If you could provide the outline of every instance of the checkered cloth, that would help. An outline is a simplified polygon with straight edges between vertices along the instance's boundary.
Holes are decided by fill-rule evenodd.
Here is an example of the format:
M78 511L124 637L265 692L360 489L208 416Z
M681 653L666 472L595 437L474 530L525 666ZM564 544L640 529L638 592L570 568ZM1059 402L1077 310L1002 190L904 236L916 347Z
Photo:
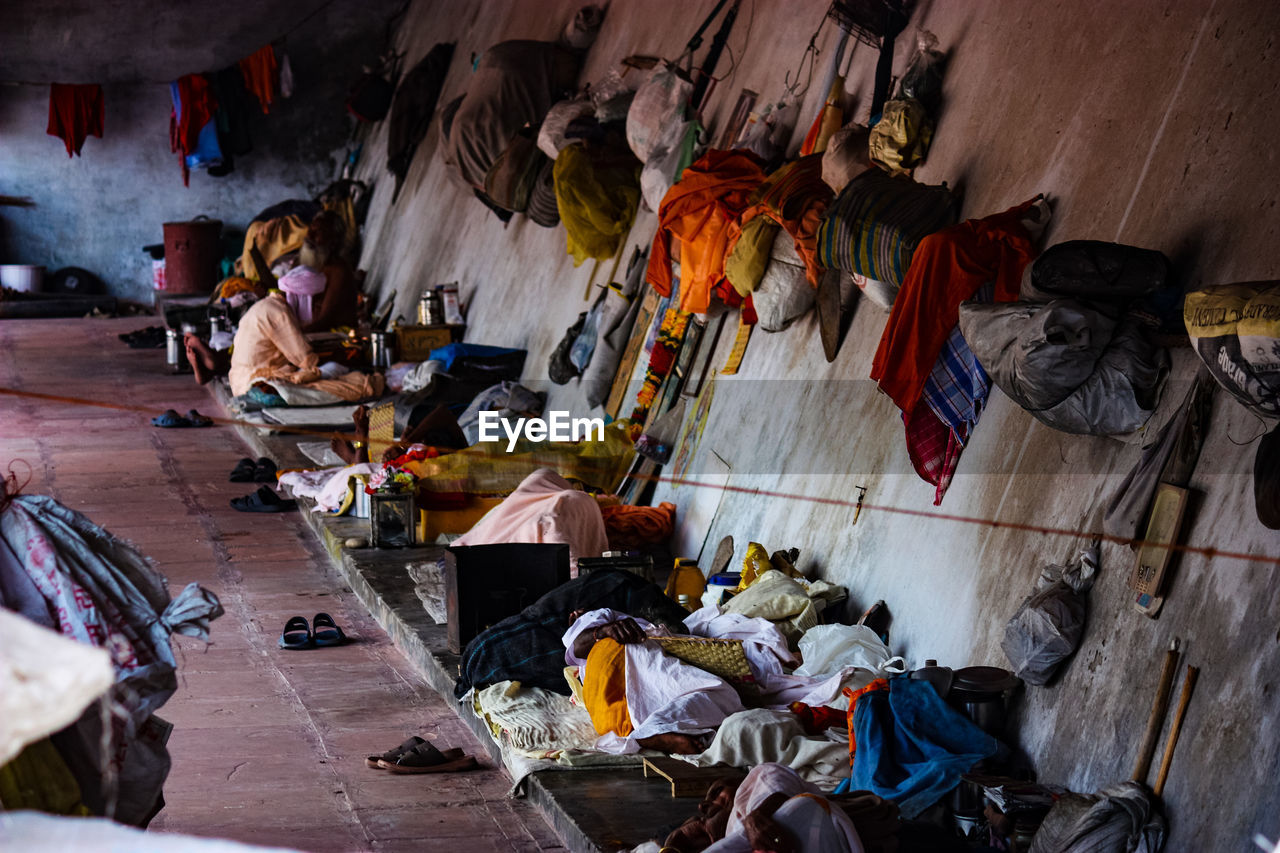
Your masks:
M936 486L934 505L939 505L953 478L964 444L957 440L951 429L936 416L928 404L922 400L910 414L903 413L906 432L907 450L913 466L919 476L926 481Z
M937 487L934 504L938 505L950 484L965 445L978 421L990 391L989 377L956 326L951 331L925 383L921 399L911 413L904 413L908 451L914 468L923 479ZM973 302L991 302L995 293L989 282L974 295Z
M973 354L958 327L953 328L925 384L922 398L938 419L949 428L962 447L979 419L990 389L988 376Z

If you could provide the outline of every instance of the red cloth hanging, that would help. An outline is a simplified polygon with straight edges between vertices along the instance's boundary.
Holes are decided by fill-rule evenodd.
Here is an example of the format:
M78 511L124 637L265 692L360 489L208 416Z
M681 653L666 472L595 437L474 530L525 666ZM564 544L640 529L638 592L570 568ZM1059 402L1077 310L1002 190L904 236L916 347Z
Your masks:
M273 103L278 76L278 65L273 46L268 44L249 56L239 61L238 65L243 76L246 89L258 99L264 114L269 112L269 106Z
M173 85L176 90L175 103L171 112L170 137L171 151L179 154L182 166L184 186L189 184L189 170L186 159L196 148L201 130L213 117L218 105L208 81L203 75L189 74L179 78Z
M1031 200L1006 211L983 219L969 220L926 236L917 247L882 334L870 375L904 412L911 412L921 397L925 383L951 330L958 324L958 307L988 281L995 281L995 302L1017 300L1023 270L1036 254L1030 236L1019 219L1036 199Z
M101 86L96 84L65 84L53 83L51 87L47 133L63 140L69 157L80 154L85 139L91 135L102 139L104 124L104 102Z

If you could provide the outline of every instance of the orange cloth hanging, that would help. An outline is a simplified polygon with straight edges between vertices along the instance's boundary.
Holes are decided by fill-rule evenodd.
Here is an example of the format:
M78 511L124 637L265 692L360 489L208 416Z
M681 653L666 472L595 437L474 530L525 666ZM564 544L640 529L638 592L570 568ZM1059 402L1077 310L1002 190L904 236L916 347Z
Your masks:
M51 86L47 133L63 140L69 157L80 154L85 139L91 135L102 139L104 122L103 92L98 84L77 85L56 83Z
M723 151L712 149L685 170L680 180L668 191L659 207L659 226L653 242L646 279L659 294L666 296L672 293L671 240L677 241L680 252L680 310L689 313L706 313L712 292L723 283L730 228L748 206L752 193L766 180L757 158L745 151Z
M596 732L601 735L612 732L623 738L632 733L633 727L626 702L625 679L626 647L609 637L595 641L587 658L582 694L583 703L591 718Z
M249 56L239 61L238 65L243 76L246 89L257 98L264 114L269 112L269 107L274 100L278 75L278 65L273 46L268 44Z

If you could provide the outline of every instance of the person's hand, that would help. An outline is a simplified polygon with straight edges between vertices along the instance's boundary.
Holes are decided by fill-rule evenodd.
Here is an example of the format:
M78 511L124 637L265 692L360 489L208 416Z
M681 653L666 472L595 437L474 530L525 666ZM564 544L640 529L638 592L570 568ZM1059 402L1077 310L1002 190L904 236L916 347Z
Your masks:
M596 639L610 638L624 645L642 643L647 636L642 628L631 617L622 620L604 625L596 629Z
M753 851L762 851L762 853L797 853L798 849L794 839L789 832L778 824L772 817L757 811L748 815L743 823L744 831Z

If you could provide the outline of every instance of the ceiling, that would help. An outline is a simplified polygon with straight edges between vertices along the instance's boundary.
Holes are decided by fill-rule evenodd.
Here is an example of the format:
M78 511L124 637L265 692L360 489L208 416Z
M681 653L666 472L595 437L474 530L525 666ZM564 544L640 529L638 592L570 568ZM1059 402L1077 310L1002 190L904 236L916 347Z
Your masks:
M183 74L224 68L265 44L293 31L297 39L329 21L341 22L343 14L361 12L387 16L401 5L401 0L365 3L360 0L113 0L0 0L0 82L128 83L133 82L167 82ZM304 20L313 26L296 30Z

